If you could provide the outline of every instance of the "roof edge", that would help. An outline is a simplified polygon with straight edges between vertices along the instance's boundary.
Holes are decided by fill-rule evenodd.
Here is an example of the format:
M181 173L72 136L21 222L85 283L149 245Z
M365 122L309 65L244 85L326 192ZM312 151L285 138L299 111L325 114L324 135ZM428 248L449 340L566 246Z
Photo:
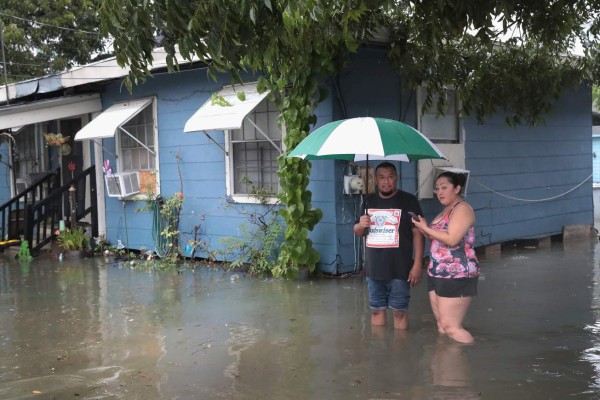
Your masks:
M59 90L71 88L87 84L112 80L126 77L130 71L128 67L123 68L119 66L115 57L112 57L81 66L75 67L70 70L55 74L48 75L36 78L0 86L0 104L7 104L8 102L20 99L35 93L48 93ZM150 69L151 71L167 67L167 52L161 47L153 50L152 54L153 62ZM176 57L178 65L187 65L201 60L195 56L191 61L183 58L177 50ZM35 91L30 89L35 86Z

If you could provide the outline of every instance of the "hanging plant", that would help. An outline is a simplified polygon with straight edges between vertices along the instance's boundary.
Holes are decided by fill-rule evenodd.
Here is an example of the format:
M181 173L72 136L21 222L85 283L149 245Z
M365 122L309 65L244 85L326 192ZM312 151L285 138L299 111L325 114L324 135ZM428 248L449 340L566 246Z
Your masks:
M44 139L45 139L48 146L60 146L69 141L70 140L70 136L64 136L60 133L56 134L52 133L43 133Z

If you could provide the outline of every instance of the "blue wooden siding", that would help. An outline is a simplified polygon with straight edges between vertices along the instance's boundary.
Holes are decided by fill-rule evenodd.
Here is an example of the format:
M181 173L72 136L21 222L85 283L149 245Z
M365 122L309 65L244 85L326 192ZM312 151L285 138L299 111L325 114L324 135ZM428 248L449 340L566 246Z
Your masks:
M477 221L477 245L496 243L517 238L541 237L560 233L565 224L593 224L592 186L590 176L592 172L591 120L590 115L591 91L588 86L568 93L554 105L553 112L546 117L546 124L538 126L509 128L504 124L502 115L489 118L483 126L470 119L464 122L466 137L466 168L471 171L468 199L476 211Z
M151 79L145 84L135 88L131 96L126 92L122 92L119 84L109 86L103 98L104 109L115 103L133 98L157 96L157 111L160 183L162 196L171 196L182 190L185 196L184 207L181 214L182 247L192 237L191 233L195 225L200 225L201 239L205 240L213 246L217 244L224 226L235 232L238 223L231 212L225 209L225 160L223 152L201 133L183 134L183 128L186 121L210 96L212 92L224 85L207 79L205 69L174 74L163 74ZM107 238L113 243L120 239L125 243L125 234L128 233L128 247L135 249L145 248L155 249L152 233L152 212L138 212L146 203L141 201L125 201L125 209L119 200L107 198ZM104 140L104 146L114 150L114 140ZM182 179L180 183L177 157L181 158L181 172ZM223 135L214 134L215 139L223 144ZM104 157L111 157L107 152ZM113 159L110 164L116 165Z
M468 118L463 121L465 134L466 168L471 170L468 199L477 212L477 245L495 243L517 238L538 237L559 233L565 224L593 223L591 181L562 196L592 174L592 150L590 108L591 90L583 87L568 94L555 105L554 114L547 116L545 125L533 127L506 127L503 114L489 119L483 126ZM169 196L181 190L177 157L182 157L181 174L185 199L181 217L182 246L191 238L194 226L200 226L200 239L206 242L210 251L222 251L221 238L238 235L240 225L248 220L241 210L262 209L259 205L235 204L227 201L225 182L225 155L201 133L183 134L184 123L213 93L230 82L227 78L215 83L207 78L205 69L174 74L159 74L140 87L136 87L132 96L121 90L120 83L110 84L103 96L104 107L132 98L157 96L161 194ZM359 52L336 83L329 82L330 97L316 109L317 127L333 120L367 115L394 118L416 127L415 96L389 66L382 50L368 49ZM323 210L323 218L310 235L315 247L321 254L320 269L330 273L351 272L355 267L356 240L351 229L360 209L360 197L343 195L342 179L345 162L329 160L312 162L310 190L313 194L313 205ZM154 248L152 236L152 215L148 212L135 212L146 203L129 201L123 202L110 198L107 202L107 237L114 244L118 238L132 248ZM402 189L411 193L417 190L416 163L398 163ZM441 209L437 200L423 200L421 204L429 220ZM483 185L503 194L520 199L539 200L559 196L553 200L531 202L509 199L492 192ZM212 132L213 137L224 146L224 136L219 132ZM103 141L104 146L113 151L113 139ZM105 158L113 157L105 151Z
M592 173L591 120L590 115L591 91L589 87L582 87L565 94L555 105L545 124L534 127L520 126L513 128L506 126L503 113L487 119L484 125L478 125L474 119L466 118L463 122L465 136L466 168L471 171L468 199L476 211L477 223L477 246L520 238L541 237L560 233L565 224L593 224L592 184L589 178ZM339 92L343 100L337 104L338 99L332 99L337 113L333 119L343 118L340 111L344 104L348 117L367 115L395 118L416 127L416 98L387 65L383 51L362 50L339 80ZM345 272L353 269L355 243L349 216L354 216L358 198L341 195L341 186L334 183L337 215L338 265L326 266L327 272ZM416 164L399 163L402 189L411 193L417 193ZM431 220L441 208L436 199L420 201L426 217ZM343 163L338 162L338 172L343 168ZM585 183L569 193L573 189L587 179ZM506 198L501 195L510 196L520 200Z
M9 166L9 146L7 142L3 139L0 143L0 205L6 203L10 198L10 182L11 176Z
M194 226L200 226L199 239L206 243L209 251L216 252L217 257L231 258L219 253L224 250L221 239L240 235L240 226L248 221L248 213L254 210L263 210L265 206L246 204L235 204L227 200L225 181L225 156L222 150L214 144L202 133L183 133L184 124L210 96L214 92L229 84L229 80L225 78L218 82L207 79L205 70L159 75L142 86L135 88L133 95L121 92L119 84L109 86L103 98L104 109L116 102L150 96L157 96L161 195L170 196L181 190L177 157L181 157L181 176L185 198L180 224L182 248L193 236ZM146 203L137 201L122 201L107 197L107 239L113 243L119 239L130 248L137 249L144 248L151 249L155 248L152 237L152 214L148 212L136 212ZM326 217L311 234L315 246L325 260L335 256L335 227L333 215L333 198L327 194L327 188L333 179L333 171L322 165L313 169L311 186L315 206L324 209ZM326 102L318 111L320 123L329 122L331 113ZM224 147L224 135L220 132L212 132L212 137ZM104 140L103 145L113 152L114 140ZM111 155L105 152L105 158L111 159L111 165L117 165Z

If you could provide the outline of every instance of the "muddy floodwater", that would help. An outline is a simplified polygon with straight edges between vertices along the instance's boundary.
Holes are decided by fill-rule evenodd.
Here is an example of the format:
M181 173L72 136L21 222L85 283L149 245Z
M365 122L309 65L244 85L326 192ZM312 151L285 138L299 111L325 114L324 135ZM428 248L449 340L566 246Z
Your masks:
M423 282L412 291L409 332L395 332L390 323L379 331L370 328L365 277L323 278L304 281L263 280L208 267L170 272L143 272L124 267L122 263L102 258L60 261L44 257L22 265L5 255L0 257L0 399L444 399L600 399L600 245L586 242L567 246L559 242L546 249L524 248L505 249L500 255L481 257L482 273L478 295L469 312L465 325L477 339L474 345L460 345L438 336Z

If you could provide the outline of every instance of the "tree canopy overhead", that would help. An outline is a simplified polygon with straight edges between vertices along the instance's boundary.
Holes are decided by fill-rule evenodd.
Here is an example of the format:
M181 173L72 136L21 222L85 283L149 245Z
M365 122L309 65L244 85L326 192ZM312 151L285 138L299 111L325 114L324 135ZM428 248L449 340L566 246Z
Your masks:
M600 22L600 1L568 0L496 1L490 0L436 1L360 0L349 1L297 0L208 0L190 2L182 0L103 0L101 8L104 30L115 38L115 48L119 61L132 67L132 78L141 78L147 70L155 35L161 35L167 52L174 53L176 44L184 56L196 55L210 63L212 72L252 68L271 74L269 64L286 56L293 65L302 53L311 52L314 59L309 74L335 74L346 54L369 40L374 32L385 33L391 62L413 87L426 82L432 91L440 92L449 85L455 88L462 103L463 112L476 115L480 120L502 108L509 112L510 122L539 122L549 107L548 101L558 96L565 87L583 80L600 81L600 69L598 65ZM583 57L567 58L579 44ZM297 67L307 68L302 61Z
M229 72L236 78L239 70L256 71L263 75L260 84L276 93L286 128L285 147L292 150L306 135L314 120L313 109L322 98L319 83L340 71L350 54L377 35L387 47L390 63L414 87L426 83L429 92L428 103L433 95L442 95L437 103L440 110L444 107L444 90L450 86L455 90L464 114L474 115L480 120L500 110L506 113L508 124L540 122L554 100L567 88L585 81L600 82L600 70L598 66L600 23L600 0L564 0L460 0L415 1L383 0L103 0L100 9L103 31L113 37L118 62L131 68L130 83L147 77L155 37L160 36L173 64L176 47L185 58L195 56L209 64L209 73ZM308 182L309 164L300 160L281 157L279 173L283 190L281 200L287 207L282 213L288 228L280 262L283 274L302 265L313 266L318 258L307 235L321 215L311 208ZM570 57L577 43L582 43L583 57Z
M41 1L25 0L0 0L0 17L3 31L8 82L19 81L66 70L75 65L87 64L104 51L106 42L100 30L100 25L96 2L89 0L45 0Z

